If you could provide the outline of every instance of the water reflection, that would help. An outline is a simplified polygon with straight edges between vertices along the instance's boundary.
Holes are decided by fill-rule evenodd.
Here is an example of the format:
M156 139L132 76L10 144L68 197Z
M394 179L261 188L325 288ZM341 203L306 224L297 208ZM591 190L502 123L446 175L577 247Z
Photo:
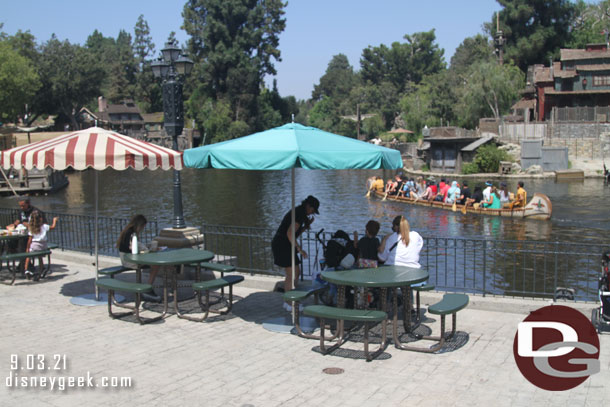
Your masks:
M463 237L520 240L569 241L607 243L610 219L605 208L610 196L610 188L604 186L601 179L587 179L581 182L557 183L551 179L523 180L530 196L535 192L541 192L549 196L553 205L553 215L551 221L543 221L490 217L409 205L365 197L365 182L368 177L378 175L386 179L393 175L393 171L346 170L336 171L308 170L296 169L296 203L312 193L321 200L320 214L314 224L314 229L362 231L367 220L376 218L382 225L381 234L389 233L391 220L397 215L407 216L413 229L427 236ZM290 171L186 170L182 172L183 205L187 224L197 226L203 223L275 228L291 205L290 186ZM161 171L106 170L99 173L100 187L100 215L126 218L137 211L158 220L162 226L171 226L173 214L172 173ZM57 194L32 198L34 205L44 210L82 214L93 214L93 171L69 173L70 186ZM16 207L15 199L4 197L0 202L3 207ZM510 190L515 190L517 181L512 179L508 181ZM472 189L477 182L470 180Z

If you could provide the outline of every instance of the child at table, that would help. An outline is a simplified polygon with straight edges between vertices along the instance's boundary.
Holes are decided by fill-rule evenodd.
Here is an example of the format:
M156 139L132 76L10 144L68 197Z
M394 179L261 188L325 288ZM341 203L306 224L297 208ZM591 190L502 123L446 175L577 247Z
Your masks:
M376 237L380 227L380 223L374 220L369 220L365 227L365 236L358 240L358 234L356 230L354 233L354 239L355 247L357 250L358 256L358 268L369 268L378 266L378 250L380 243L379 239Z
M40 211L34 210L30 216L28 226L28 239L26 247L26 252L31 252L45 250L48 248L47 236L48 231L54 229L56 226L58 218L54 217L51 225L44 223L44 219ZM29 270L30 258L26 258L25 263L25 273L28 280L33 274L33 272ZM40 259L40 267L42 270L42 259Z

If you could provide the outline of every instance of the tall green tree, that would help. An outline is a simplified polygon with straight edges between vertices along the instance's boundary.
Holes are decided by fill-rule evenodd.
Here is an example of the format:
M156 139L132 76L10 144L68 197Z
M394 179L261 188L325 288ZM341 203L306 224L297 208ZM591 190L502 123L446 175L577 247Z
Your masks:
M402 37L407 41L403 43L393 42L390 48L383 44L377 47L369 47L363 50L360 62L361 66L361 75L364 82L369 82L376 85L386 82L392 83L398 93L407 92L409 83L418 84L424 76L438 72L446 67L443 58L444 51L435 43L436 39L434 30L426 32L419 32Z
M163 105L160 84L155 79L151 67L151 63L155 53L155 46L153 42L148 24L143 15L140 15L134 28L134 42L133 40L134 53L137 69L135 76L135 98L146 112L157 112L163 110Z
M460 95L456 110L461 126L468 128L476 128L479 118L490 117L498 118L509 111L510 107L519 99L525 76L519 68L510 64L499 65L493 61L472 66Z
M100 93L101 86L105 73L99 62L88 49L75 44L70 44L68 40L61 42L54 35L42 47L39 72L42 84L39 90L40 97L48 102L48 113L52 114L63 113L71 122L74 129L78 128L76 117L82 107L95 100Z
M453 109L457 100L457 96L449 78L449 71L445 70L433 75L426 76L416 87L414 91L405 95L401 100L400 105L403 117L409 129L420 135L423 126L431 127L445 125L455 122L455 115Z
M8 40L0 40L0 121L5 122L15 122L17 118L25 113L25 104L31 104L35 94L41 85L38 75L31 61L27 58L21 55L11 45Z
M268 74L275 75L274 61L280 61L279 35L285 28L284 10L285 4L280 0L188 0L183 9L184 23L182 27L190 36L188 43L189 55L194 59L198 66L196 74L199 79L198 89L210 99L213 106L220 100L228 101L233 121L243 121L255 128L260 90L262 86L264 76ZM195 103L190 103L191 108L196 110L200 107ZM208 102L198 97L200 101Z
M117 38L113 51L114 57L110 66L109 73L110 84L107 96L110 101L117 103L125 99L133 99L135 96L135 91L137 67L137 61L134 56L131 36L132 35L121 29Z
M546 63L551 57L558 58L560 47L564 46L570 38L570 28L574 20L576 10L574 4L568 0L496 0L503 8L499 13L499 26L506 39L504 56L506 61L511 61L525 72L528 66L538 63ZM496 15L494 14L492 22L485 24L493 39L496 33Z
M319 100L324 96L331 98L336 106L340 106L348 97L356 82L356 76L352 67L349 63L347 56L343 54L334 55L329 63L325 73L320 79L319 84L314 85L314 89L312 95L312 100ZM339 112L343 114L348 112Z

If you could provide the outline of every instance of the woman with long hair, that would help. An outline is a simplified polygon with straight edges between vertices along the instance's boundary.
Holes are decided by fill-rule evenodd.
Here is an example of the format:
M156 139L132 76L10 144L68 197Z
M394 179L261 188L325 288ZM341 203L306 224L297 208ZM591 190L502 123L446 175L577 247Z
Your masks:
M379 260L384 261L386 265L399 265L417 268L421 268L419 261L419 254L423 246L423 238L416 232L410 230L410 225L405 217L400 215L395 217L392 223L392 229L393 233L386 235L383 239L378 250L378 256Z
M117 241L116 245L119 250L119 253L122 265L133 269L137 269L138 265L129 262L124 258L125 254L132 253L133 236L139 237L140 234L144 229L147 223L146 218L141 214L135 214L121 232ZM148 280L148 284L153 284L160 267L151 267ZM142 298L148 301L153 301L157 302L161 300L159 296L148 294L142 294ZM141 241L138 237L136 251L139 252L148 249L145 245L141 243Z

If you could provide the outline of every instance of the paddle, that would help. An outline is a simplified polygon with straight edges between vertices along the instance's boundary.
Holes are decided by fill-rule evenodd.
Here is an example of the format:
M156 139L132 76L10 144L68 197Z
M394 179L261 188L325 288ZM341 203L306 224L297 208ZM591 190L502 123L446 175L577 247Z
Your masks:
M370 197L371 192L370 188L365 195L365 197L368 197L366 198Z
M388 192L385 192L384 197L383 196L382 201L385 201L388 195Z
M457 204L454 200L452 207L452 211L455 212L457 211Z
M462 214L466 214L467 210L466 209L466 204L465 202L461 210Z

